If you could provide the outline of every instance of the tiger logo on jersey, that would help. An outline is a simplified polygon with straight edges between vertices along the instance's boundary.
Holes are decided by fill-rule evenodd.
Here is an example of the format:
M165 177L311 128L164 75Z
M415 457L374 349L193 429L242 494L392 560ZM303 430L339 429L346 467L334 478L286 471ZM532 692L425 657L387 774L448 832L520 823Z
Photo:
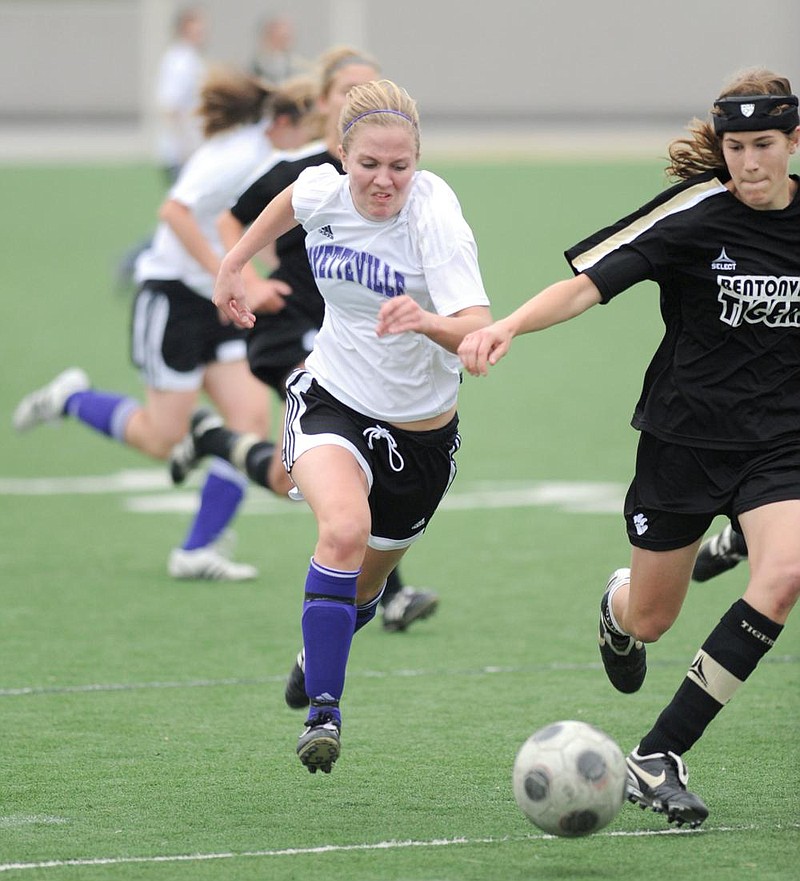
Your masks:
M722 306L721 320L734 328L743 324L763 324L770 327L800 327L800 277L785 276L735 275L717 274L716 281L718 288L718 299Z

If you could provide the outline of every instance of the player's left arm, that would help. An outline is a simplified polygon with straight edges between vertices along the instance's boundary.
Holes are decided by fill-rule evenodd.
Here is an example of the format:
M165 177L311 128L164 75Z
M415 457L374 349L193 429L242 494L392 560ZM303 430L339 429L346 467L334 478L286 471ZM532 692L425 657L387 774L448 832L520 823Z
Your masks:
M471 306L449 315L441 315L425 310L413 299L406 294L385 301L381 306L376 327L377 336L407 332L415 332L423 334L450 352L456 353L459 345L466 335L489 325L492 320L489 306Z

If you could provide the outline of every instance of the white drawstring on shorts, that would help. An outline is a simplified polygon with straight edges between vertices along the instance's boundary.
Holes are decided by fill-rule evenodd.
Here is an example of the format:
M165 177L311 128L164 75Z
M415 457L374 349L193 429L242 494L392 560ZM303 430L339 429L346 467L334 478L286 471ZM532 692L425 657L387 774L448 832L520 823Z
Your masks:
M393 471L398 472L402 471L404 467L404 460L397 447L397 443L389 430L384 427L375 426L365 429L362 433L367 440L369 448L372 450L374 441L384 439L387 443L389 464Z

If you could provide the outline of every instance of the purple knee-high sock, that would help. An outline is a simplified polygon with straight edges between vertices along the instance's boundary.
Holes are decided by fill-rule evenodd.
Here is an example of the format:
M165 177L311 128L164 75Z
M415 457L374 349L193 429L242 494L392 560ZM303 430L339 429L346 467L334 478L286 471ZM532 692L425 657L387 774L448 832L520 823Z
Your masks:
M343 692L347 662L356 620L356 582L359 571L340 571L319 565L312 558L306 581L302 621L303 642L305 647L305 671L306 691L312 701L311 716L315 713L314 702L326 704L338 722L342 721L337 704Z
M86 424L97 431L124 443L125 428L132 413L142 406L139 402L127 395L90 389L72 394L67 401L64 410L65 414Z
M200 505L182 546L183 550L192 550L212 544L221 534L237 513L244 497L248 480L230 464L218 458L214 458L210 467L200 495Z
M356 610L355 632L361 629L372 620L375 616L379 605L381 605L386 587L386 582L380 591L373 599L366 603L357 605Z

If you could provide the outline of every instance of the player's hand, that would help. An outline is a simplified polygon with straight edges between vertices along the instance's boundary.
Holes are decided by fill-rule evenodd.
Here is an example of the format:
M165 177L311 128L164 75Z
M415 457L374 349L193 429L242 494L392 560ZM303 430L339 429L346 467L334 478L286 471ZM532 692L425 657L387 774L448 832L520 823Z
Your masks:
M248 306L241 272L229 269L224 261L217 276L212 301L224 318L229 320L240 328L249 329L254 326L256 318L254 314Z
M246 285L247 306L256 314L274 314L282 310L285 305L285 298L291 295L292 291L291 286L282 280L268 278L260 279Z
M478 376L487 375L489 366L494 366L509 350L514 333L501 321L499 321L466 335L459 346L457 352L465 368L471 375Z
M426 312L417 302L407 295L402 295L385 301L380 308L376 330L376 334L380 337L390 334L396 334L408 332L426 333L430 313Z

